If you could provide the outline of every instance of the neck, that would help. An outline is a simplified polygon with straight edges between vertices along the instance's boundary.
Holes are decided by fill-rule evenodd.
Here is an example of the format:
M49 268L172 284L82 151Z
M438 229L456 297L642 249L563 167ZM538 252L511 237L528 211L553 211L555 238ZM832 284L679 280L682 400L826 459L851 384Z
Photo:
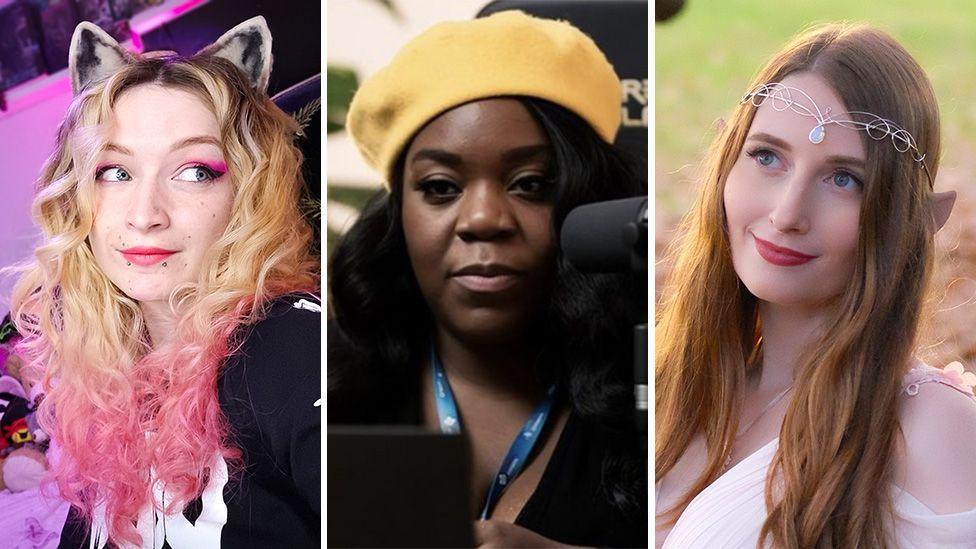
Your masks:
M138 303L149 332L151 342L154 349L158 348L172 340L175 335L176 321L176 316L170 308L168 302L164 301L148 301Z
M763 301L759 305L759 312L762 324L762 366L757 388L760 393L781 391L792 385L801 353L820 337L823 333L828 313L826 308L812 309L778 305Z
M517 340L499 344L479 344L464 340L439 325L434 336L439 358L454 391L465 392L465 388L477 389L477 393L495 398L527 400L534 403L541 392L540 381L536 377L533 367L539 351L538 346L527 339Z

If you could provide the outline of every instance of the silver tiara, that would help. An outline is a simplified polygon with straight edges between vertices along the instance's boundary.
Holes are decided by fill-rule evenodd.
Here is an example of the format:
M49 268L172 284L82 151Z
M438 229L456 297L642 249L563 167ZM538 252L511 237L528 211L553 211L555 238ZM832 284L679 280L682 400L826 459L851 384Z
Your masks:
M881 140L890 137L894 148L899 152L909 152L914 160L922 165L927 175L929 174L924 162L925 155L918 150L915 139L909 132L890 120L872 113L860 111L850 111L833 115L828 107L822 110L808 94L797 88L774 82L757 86L743 96L741 102L749 101L758 108L768 97L771 101L771 107L777 111L791 110L798 114L814 118L818 123L809 133L809 140L816 145L825 139L827 125L834 124L851 129L865 131L872 139ZM793 94L798 94L807 101L812 108L795 100ZM865 122L851 119L855 115L863 118Z

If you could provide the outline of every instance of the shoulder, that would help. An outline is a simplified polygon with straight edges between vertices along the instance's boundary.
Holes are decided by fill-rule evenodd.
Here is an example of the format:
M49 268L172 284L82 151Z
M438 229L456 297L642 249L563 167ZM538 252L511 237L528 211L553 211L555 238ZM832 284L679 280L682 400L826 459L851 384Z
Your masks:
M321 307L318 297L311 294L287 294L271 301L264 306L261 319L252 325L243 327L236 351L230 355L224 372L228 386L248 386L253 397L255 389L271 398L279 398L281 391L290 391L298 387L314 385L315 392L318 393L321 364Z
M906 388L901 394L898 411L902 438L902 448L896 455L899 481L906 490L938 514L961 512L976 508L976 400L955 368L940 369L923 366L914 368L906 380Z
M279 361L285 358L314 351L318 353L321 346L321 305L318 297L313 294L287 294L274 299L264 306L260 320L244 329L241 342L241 349L248 357L275 357Z
M263 308L263 313L260 320L254 324L251 331L272 332L281 332L275 335L287 336L290 334L303 335L306 330L316 330L316 339L320 338L319 330L321 325L322 309L320 298L316 294L306 293L293 293L277 297L266 304Z
M321 409L321 332L321 308L317 297L310 294L288 294L274 299L262 307L260 320L242 328L236 349L230 356L218 380L218 389L222 410L226 413L236 441L244 452L249 473L275 486L282 481L281 473L288 476L294 485L289 487L282 486L279 495L288 494L295 490L317 510L319 496Z

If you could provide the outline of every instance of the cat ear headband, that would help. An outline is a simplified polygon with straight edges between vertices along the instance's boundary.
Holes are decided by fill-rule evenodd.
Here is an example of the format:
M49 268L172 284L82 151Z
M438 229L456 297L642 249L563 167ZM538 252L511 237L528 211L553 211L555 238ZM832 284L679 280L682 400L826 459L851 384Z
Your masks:
M136 55L122 48L118 42L97 26L88 22L82 22L76 28L72 37L69 50L69 73L71 78L72 92L76 95L86 88L109 77L123 66L136 60ZM212 55L229 60L245 74L253 87L266 94L272 63L271 45L273 40L264 17L257 16L241 23L227 32L212 44L202 49L195 55Z
M835 114L830 112L830 106L822 110L807 93L797 88L776 82L757 85L742 97L741 103L749 102L758 107L769 98L772 109L779 111L790 110L803 116L814 118L816 123L808 135L810 142L817 145L823 142L827 131L826 126L833 124L847 128L865 132L871 138L879 141L889 138L898 152L911 154L913 160L920 163L931 183L931 176L924 162L925 154L918 150L915 139L909 132L890 120L874 114L862 111L851 111ZM802 98L804 102L797 102Z

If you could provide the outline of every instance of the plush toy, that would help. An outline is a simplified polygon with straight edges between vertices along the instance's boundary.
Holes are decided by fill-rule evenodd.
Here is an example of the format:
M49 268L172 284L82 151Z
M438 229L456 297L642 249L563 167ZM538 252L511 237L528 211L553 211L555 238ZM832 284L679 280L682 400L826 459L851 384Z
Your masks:
M14 325L9 314L6 314L0 322L0 375L9 375L9 368L13 367L19 369L22 363L16 363L12 360L15 355L13 350L15 345L21 338Z
M34 400L30 397L34 395L34 383L29 377L25 375L25 361L11 350L3 349L4 345L0 343L0 364L4 364L0 369L0 375L10 376L19 382L28 396L28 400ZM7 356L4 362L3 352L7 350ZM32 404L31 408L36 408L36 403ZM12 345L8 344L8 345L12 350Z
M46 452L48 437L37 423L35 413L36 405L44 395L38 395L34 401L30 398L32 386L23 379L23 360L14 353L14 346L20 338L7 316L0 324L0 490L5 488L17 493L39 485L47 469Z
M26 418L30 411L29 402L25 390L19 381L10 376L0 376L0 455L6 454L5 449L17 447L30 441Z
M24 446L14 450L0 461L0 476L2 480L1 486L13 492L20 492L39 486L47 470L47 461L43 452L34 446Z

